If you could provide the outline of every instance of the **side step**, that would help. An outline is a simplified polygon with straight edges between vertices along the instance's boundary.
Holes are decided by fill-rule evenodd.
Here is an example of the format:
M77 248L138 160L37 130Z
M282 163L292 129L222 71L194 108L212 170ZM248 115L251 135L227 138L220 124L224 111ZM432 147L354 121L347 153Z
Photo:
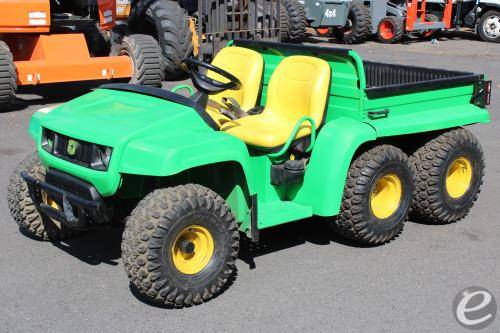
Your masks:
M276 201L272 202L259 202L257 215L258 217L257 225L259 230L298 220L312 216L312 208L308 206L304 206L290 201Z

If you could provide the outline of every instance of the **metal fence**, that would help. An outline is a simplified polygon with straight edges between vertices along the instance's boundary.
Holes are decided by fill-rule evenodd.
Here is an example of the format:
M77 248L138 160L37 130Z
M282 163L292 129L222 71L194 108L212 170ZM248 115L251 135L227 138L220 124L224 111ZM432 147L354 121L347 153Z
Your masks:
M200 43L200 50L202 55L211 55L215 53L229 40L239 38L272 40L279 41L280 29L280 0L215 0L201 1L198 1L198 20L196 24L198 39Z

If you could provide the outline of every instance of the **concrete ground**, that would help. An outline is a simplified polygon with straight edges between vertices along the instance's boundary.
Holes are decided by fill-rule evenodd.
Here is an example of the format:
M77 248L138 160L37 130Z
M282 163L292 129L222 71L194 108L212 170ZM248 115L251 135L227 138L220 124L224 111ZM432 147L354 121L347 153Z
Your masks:
M53 87L50 92L56 97L45 98L29 93L20 95L13 111L0 114L0 246L0 332L224 332L246 331L279 332L458 332L462 330L453 317L451 307L455 295L465 287L477 285L490 290L500 303L500 207L500 129L498 122L500 111L500 45L488 44L476 40L451 37L442 39L437 44L413 41L405 45L384 45L372 42L353 47L364 59L485 73L495 82L491 108L492 124L472 127L484 147L487 166L483 190L476 205L466 219L456 224L441 226L434 226L408 222L401 236L387 245L373 248L359 247L332 234L321 221L313 219L304 223L290 224L264 232L253 270L244 251L237 265L237 275L231 286L220 296L203 305L179 310L163 309L146 304L132 294L120 258L120 231L116 229L90 233L78 239L58 244L35 241L22 235L9 214L5 198L8 179L16 164L35 148L27 133L28 122L33 112L43 106L64 101L88 90L76 86L69 95L64 87ZM498 332L500 328L500 317L485 331ZM315 43L326 40L310 39Z

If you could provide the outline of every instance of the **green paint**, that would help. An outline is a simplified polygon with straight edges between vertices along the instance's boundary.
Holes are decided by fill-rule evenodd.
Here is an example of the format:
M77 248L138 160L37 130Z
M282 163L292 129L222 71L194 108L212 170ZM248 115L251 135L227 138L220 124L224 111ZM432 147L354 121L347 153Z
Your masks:
M242 140L210 128L193 109L186 106L144 95L119 91L100 89L71 101L46 114L38 112L33 115L28 132L36 142L41 160L46 167L58 169L82 179L94 185L102 196L141 197L148 191L147 185L150 178L165 186L194 182L210 187L225 198L239 222L242 232L250 229L250 195L258 194L258 227L265 228L315 215L330 216L338 214L347 172L354 154L365 143L375 141L379 138L489 122L488 110L471 105L472 85L370 99L365 94L366 83L362 60L355 52L349 51L347 56L333 55L321 56L330 64L332 71L330 94L325 116L325 124L313 135L311 155L303 181L298 184L278 186L271 185L270 172L274 155L251 154ZM113 153L108 171L97 171L74 164L53 156L41 149L41 126L70 137L112 147ZM265 64L261 104L265 104L270 76L283 57L298 53L286 50L261 49ZM370 119L367 112L387 109L391 110L386 118ZM278 155L285 155L290 140Z
M310 122L311 132L310 136L311 138L311 142L306 150L306 154L310 152L314 146L316 135L316 131L317 127L314 121L311 117L307 116L303 116L298 120L293 129L287 141L281 149L277 152L268 154L268 156L272 158L276 158L284 155L289 149L291 145L295 139L299 130L303 127L301 127L304 122Z
M178 92L179 90L186 89L188 91L189 95L191 95L195 92L193 88L189 85L185 84L181 84L176 86L171 89L171 92Z

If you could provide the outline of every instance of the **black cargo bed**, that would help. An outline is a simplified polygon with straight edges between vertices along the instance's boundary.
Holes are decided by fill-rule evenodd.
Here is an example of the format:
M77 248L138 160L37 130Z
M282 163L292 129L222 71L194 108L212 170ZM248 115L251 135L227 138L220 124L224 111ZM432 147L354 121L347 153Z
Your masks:
M483 79L483 75L468 72L454 71L421 67L390 64L367 61L363 61L366 80L366 94L370 99L422 91L472 84Z

